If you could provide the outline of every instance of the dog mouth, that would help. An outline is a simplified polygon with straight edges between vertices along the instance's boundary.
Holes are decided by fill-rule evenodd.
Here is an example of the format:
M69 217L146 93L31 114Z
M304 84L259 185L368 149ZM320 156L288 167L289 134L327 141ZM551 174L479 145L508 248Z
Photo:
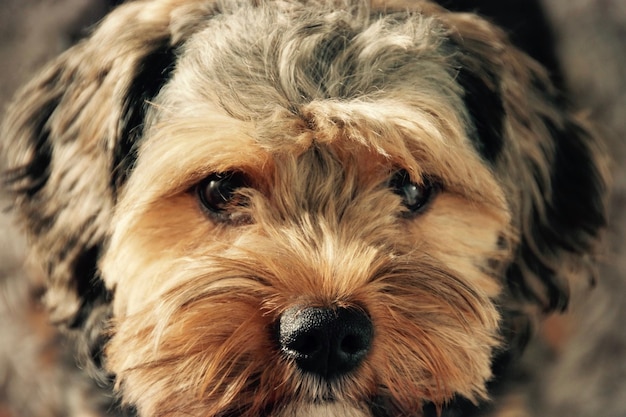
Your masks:
M326 380L318 376L307 375L300 380L300 392L277 397L263 404L259 404L250 408L241 402L234 401L231 406L218 413L216 417L360 417L395 417L400 416L423 417L421 407L416 407L416 404L409 405L400 403L391 396L377 390L365 392L358 392L354 386L355 381L349 378L331 381Z
M361 403L354 403L329 399L310 402L290 402L283 404L274 404L268 406L263 410L254 416L256 417L294 417L292 416L304 417L393 417L397 415L389 405L389 401L381 397L375 397ZM229 410L218 417L250 417L249 414L241 410ZM417 410L413 413L400 415L422 416L421 410Z

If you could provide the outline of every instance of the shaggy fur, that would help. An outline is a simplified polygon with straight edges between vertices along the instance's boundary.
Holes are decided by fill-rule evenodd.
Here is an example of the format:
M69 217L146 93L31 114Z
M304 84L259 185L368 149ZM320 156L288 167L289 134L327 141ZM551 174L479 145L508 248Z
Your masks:
M2 137L7 138L5 179L35 258L47 275L45 300L51 319L73 336L82 362L142 416L300 416L373 417L420 416L468 401L478 405L490 398L488 383L521 350L535 321L566 308L571 290L583 290L593 281L597 239L605 222L605 161L599 143L583 120L568 110L542 67L512 46L502 31L474 14L453 13L427 2L376 2L147 0L121 5L85 40L61 56L19 94L2 127ZM374 337L364 361L353 371L330 380L304 371L284 353L275 334L282 317L293 308L318 307L362 310L372 322ZM203 188L216 177L233 185L218 210L203 200ZM420 210L411 208L408 189L432 193Z

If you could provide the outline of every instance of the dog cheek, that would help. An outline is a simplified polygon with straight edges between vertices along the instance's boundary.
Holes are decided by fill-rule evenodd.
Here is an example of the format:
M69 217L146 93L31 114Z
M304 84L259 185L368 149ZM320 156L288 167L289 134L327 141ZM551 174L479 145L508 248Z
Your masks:
M146 202L127 193L126 197L129 202L122 203L124 209L119 211L112 220L112 235L100 265L107 287L116 288L117 293L114 302L114 311L117 318L131 315L158 300L160 296L168 290L168 285L172 285L171 273L179 268L184 268L184 264L192 262L194 251L204 245L209 246L215 240L218 233L214 225L201 211L198 204L190 194L184 194L154 202Z
M106 368L117 375L117 389L123 393L124 400L136 404L141 412L150 415L184 410L191 415L221 415L231 404L232 396L236 395L238 407L256 409L273 399L255 395L259 386L281 387L268 394L281 398L293 394L294 388L284 381L295 380L272 342L272 314L264 314L263 300L270 298L271 294L251 280L242 279L234 267L243 263L235 258L231 267L221 265L219 260L224 261L225 242L235 237L216 227L201 214L191 197L183 195L157 203L157 208L143 212L131 211L133 219L121 221L103 262L103 271L107 277L113 277L119 295L114 302L113 336L106 350Z
M237 297L227 294L202 296L196 291L196 301L186 298L195 287L184 273L175 277L187 282L177 293L171 292L163 296L161 301L119 321L115 329L115 334L107 347L107 366L117 374L118 388L123 391L125 400L136 404L143 413L154 415L167 411L184 410L192 415L218 415L230 406L229 395L237 395L238 405L243 409L252 406L256 399L254 395L256 384L263 380L263 386L281 387L280 383L290 379L269 342L267 331L268 325L258 313L259 306L240 289ZM274 365L269 370L267 366L268 361ZM275 394L282 395L279 387ZM271 380L280 377L279 381Z
M469 285L492 299L496 299L501 293L504 283L500 277L506 264L510 261L512 256L508 245L502 245L502 237L511 237L510 213L507 208L471 201L457 194L442 193L424 216L410 225L411 235L416 239L414 244L430 254L452 270Z
M417 263L405 275L397 271L388 277L383 276L372 283L368 295L364 297L364 304L368 306L374 322L376 338L368 364L375 370L384 370L376 375L382 380L381 389L383 395L397 400L399 404L410 405L417 401L427 400L441 405L456 394L475 400L486 398L486 382L491 376L491 360L493 352L500 344L498 333L500 315L494 302L477 288L473 288L438 260L425 256L424 260L408 260L404 262Z

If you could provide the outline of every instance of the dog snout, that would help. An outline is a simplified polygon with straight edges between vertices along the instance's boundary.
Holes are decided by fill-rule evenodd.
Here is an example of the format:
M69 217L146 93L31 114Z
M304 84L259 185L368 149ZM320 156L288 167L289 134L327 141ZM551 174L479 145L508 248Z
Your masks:
M327 379L332 379L354 370L366 356L371 347L373 336L373 326L370 317L361 309L339 307L331 308L309 307L293 307L280 316L278 335L280 346L284 354L296 364L302 371L320 376Z

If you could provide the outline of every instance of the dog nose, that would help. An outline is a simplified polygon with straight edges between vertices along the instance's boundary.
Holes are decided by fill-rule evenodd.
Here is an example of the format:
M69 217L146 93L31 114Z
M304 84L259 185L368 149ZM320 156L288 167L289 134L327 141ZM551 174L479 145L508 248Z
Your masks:
M282 351L289 358L293 359L301 370L330 379L350 372L359 365L370 349L373 336L373 326L369 317L363 310L352 308L341 308L293 307L281 315L279 325L279 340Z

